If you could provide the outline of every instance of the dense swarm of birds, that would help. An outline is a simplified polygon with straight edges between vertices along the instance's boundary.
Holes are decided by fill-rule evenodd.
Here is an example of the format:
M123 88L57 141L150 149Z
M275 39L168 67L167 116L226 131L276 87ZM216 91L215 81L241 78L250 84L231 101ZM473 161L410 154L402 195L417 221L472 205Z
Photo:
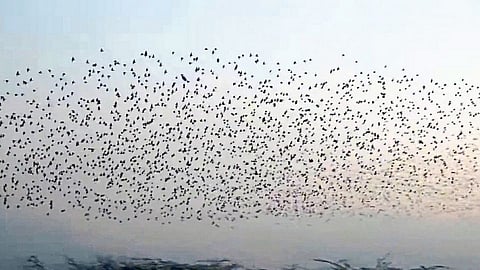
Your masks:
M265 60L255 53L245 53L224 61L216 48L206 48L197 53L170 52L159 57L145 51L133 60L109 59L103 48L97 56L101 60L70 58L65 71L24 69L14 72L12 77L4 80L0 89L0 198L5 208L31 207L41 209L47 216L54 212L78 211L88 219L108 218L121 222L139 218L164 223L182 220L205 220L217 226L223 221L254 218L264 215L296 217L311 216L396 214L405 215L477 210L480 202L477 140L480 135L479 87L463 81L446 84L401 70L392 73L386 66L379 70L362 71L338 66L324 72L312 67L311 58L282 64Z

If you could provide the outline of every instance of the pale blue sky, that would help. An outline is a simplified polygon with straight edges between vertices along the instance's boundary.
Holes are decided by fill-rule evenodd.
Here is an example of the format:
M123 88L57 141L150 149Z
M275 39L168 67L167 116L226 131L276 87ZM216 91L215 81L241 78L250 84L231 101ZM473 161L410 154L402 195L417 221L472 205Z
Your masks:
M344 52L372 68L385 64L407 68L411 70L451 79L463 76L474 80L480 67L479 35L480 19L477 15L480 8L478 1L389 1L223 1L67 1L1 1L0 6L0 75L5 76L14 70L28 65L36 66L60 65L68 61L70 55L86 57L103 47L115 57L131 57L146 49L159 53L173 49L189 51L194 51L207 46L216 46L223 52L236 53L254 51L273 59L310 57L319 62L335 63L339 54Z

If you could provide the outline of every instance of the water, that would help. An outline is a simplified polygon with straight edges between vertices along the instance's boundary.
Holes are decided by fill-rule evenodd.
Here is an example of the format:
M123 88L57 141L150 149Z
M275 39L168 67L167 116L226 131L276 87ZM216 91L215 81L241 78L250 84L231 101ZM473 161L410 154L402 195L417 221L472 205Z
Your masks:
M332 260L348 259L354 266L372 266L376 259L388 253L393 266L406 268L422 265L446 265L459 269L476 269L480 263L480 227L477 221L468 219L428 218L395 218L387 217L363 218L355 217L333 218L327 221L319 218L306 218L290 220L282 218L261 218L254 220L236 222L230 226L214 227L209 224L185 222L161 226L153 222L149 223L140 221L124 224L105 221L93 221L87 222L79 218L59 216L46 219L32 211L24 210L21 216L17 211L2 211L2 223L0 269L18 269L27 257L33 254L48 263L60 263L65 259L60 255L65 255L81 260L92 261L97 254L120 256L161 258L178 262L191 263L203 259L217 259L228 258L247 267L259 267L275 269L294 264L306 267L315 267L319 265L311 259L320 258Z

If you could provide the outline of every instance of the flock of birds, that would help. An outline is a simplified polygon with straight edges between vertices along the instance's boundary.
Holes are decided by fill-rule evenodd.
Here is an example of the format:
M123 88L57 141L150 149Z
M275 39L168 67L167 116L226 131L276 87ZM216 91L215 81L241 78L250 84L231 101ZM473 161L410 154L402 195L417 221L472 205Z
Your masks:
M321 72L307 59L288 63L268 62L255 53L241 54L230 60L222 59L217 49L206 48L197 54L173 52L157 57L146 50L133 60L108 59L102 48L99 54L100 60L71 58L65 67L68 71L23 69L14 72L12 77L4 80L0 88L0 200L5 208L31 207L41 209L47 216L54 212L78 211L88 219L106 218L122 222L140 218L165 223L182 220L205 220L217 226L223 222L254 218L264 215L296 217L310 216L395 214L402 216L478 210L480 190L477 140L480 135L479 87L463 81L448 84L410 74L403 69L390 76L388 68L366 71L337 67Z

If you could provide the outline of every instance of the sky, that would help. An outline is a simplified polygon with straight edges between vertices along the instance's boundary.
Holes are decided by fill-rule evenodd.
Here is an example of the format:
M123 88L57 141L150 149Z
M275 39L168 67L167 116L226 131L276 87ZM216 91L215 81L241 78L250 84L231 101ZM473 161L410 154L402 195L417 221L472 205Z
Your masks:
M214 1L164 1L88 0L82 1L19 0L0 2L0 80L13 77L16 71L28 67L37 70L53 67L59 70L70 67L70 58L85 59L98 56L99 49L104 48L104 58L132 59L145 50L161 56L176 50L185 53L216 47L221 57L233 57L241 53L255 52L267 59L283 61L312 58L314 67L324 71L343 63L358 61L358 69L373 70L388 65L394 74L404 68L411 74L421 73L423 77L448 82L464 79L470 82L480 84L480 34L479 1L438 1L432 0L380 1L352 0L340 1L272 0ZM342 221L326 224L318 220L300 224L286 221L284 225L270 231L270 223L245 223L240 229L201 227L202 237L194 241L196 227L180 226L166 226L159 229L156 225L137 223L126 226L106 222L88 223L78 217L67 218L58 214L37 224L33 220L41 215L28 210L6 212L0 209L0 240L10 245L0 245L0 254L22 253L33 242L31 251L40 250L44 242L64 243L50 249L60 253L62 246L79 254L90 247L123 253L154 256L150 250L159 250L181 260L184 253L197 257L224 254L267 265L281 265L286 262L304 260L314 256L313 251L333 255L346 246L357 247L345 252L346 256L357 256L363 242L370 245L368 261L374 259L384 250L394 250L401 260L414 264L421 263L431 255L427 252L435 247L436 259L467 260L479 252L478 239L468 240L469 235L480 235L479 227L463 220L457 226L451 222L383 221L374 220L367 223L350 223L342 228ZM254 245L258 231L264 238L263 245L248 252L247 247ZM307 242L312 239L325 242L324 248ZM452 249L442 247L442 241L452 243ZM287 248L295 247L299 252L291 255ZM464 255L456 258L451 250L457 250ZM41 232L46 232L44 238L34 239ZM400 242L402 247L395 249L395 244ZM281 237L291 232L289 239ZM54 232L53 226L58 226L58 233ZM148 239L155 235L156 242ZM413 249L410 241L417 242ZM346 231L352 238L344 237ZM206 244L208 236L212 244Z
M61 1L1 1L0 6L0 37L2 41L0 49L0 74L4 76L13 70L32 63L33 58L37 65L61 64L72 55L87 56L101 47L117 57L136 55L144 49L161 52L165 50L196 50L206 47L217 47L225 53L253 51L274 59L310 57L319 62L335 62L339 54L344 53L371 67L387 64L416 71L427 72L433 76L451 79L464 76L475 80L480 61L480 53L477 49L480 41L476 32L480 25L480 20L477 15L480 5L477 1L456 1L454 5L449 1L402 1L396 2L374 1L199 1Z

